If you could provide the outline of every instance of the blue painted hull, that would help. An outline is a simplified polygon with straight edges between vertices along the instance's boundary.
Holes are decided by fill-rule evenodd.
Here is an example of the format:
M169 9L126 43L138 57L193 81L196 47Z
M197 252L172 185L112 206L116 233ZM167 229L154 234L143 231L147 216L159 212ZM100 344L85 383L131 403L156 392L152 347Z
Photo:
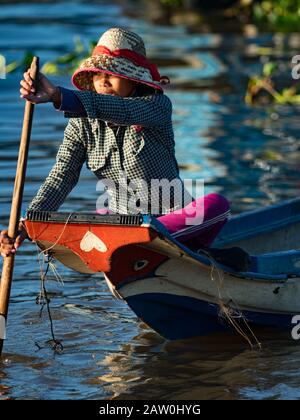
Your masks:
M218 305L194 298L161 293L148 293L133 296L126 298L127 303L136 314L148 325L164 337L171 340L188 338L207 335L213 333L224 331L233 331L234 329L228 323L228 321L220 316L220 309ZM292 325L291 321L293 314L283 314L261 313L249 311L243 311L243 315L249 325L269 326L287 329L291 329ZM245 322L240 318L235 318L236 322L245 327Z

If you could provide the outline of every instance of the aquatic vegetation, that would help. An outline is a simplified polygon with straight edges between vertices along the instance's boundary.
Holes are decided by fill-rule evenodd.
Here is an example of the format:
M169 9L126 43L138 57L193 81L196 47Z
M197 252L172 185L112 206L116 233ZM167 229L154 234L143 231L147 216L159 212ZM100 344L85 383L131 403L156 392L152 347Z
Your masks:
M174 7L178 7L183 6L183 1L181 0L160 0L160 3L165 6Z
M89 41L88 46L85 46L80 37L76 36L78 37L74 37L74 50L56 58L56 59L52 61L48 61L44 63L41 69L42 73L50 75L67 75L72 74L83 60L89 56L91 51L97 43L96 41ZM10 63L6 67L6 73L11 73L21 68L25 71L29 67L35 52L30 51L26 51L22 60L17 60Z
M262 75L258 75L252 76L249 80L247 88L245 97L245 101L248 105L252 105L256 102L272 102L280 104L300 104L300 97L299 82L289 87L282 88L280 91L275 88L275 83L272 79L272 76L275 76L277 68L277 64L272 62L268 62L263 66Z
M156 0L156 7L160 7L168 10L169 14L179 12L183 13L187 11L200 16L205 20L216 17L220 21L233 20L245 23L253 23L265 30L266 28L273 31L288 32L294 31L298 32L299 28L300 8L300 0L294 0L217 0L213 1L205 0Z
M298 32L299 28L300 10L300 4L299 0L265 0L261 2L252 2L253 14L254 20L259 24L267 24L270 29L274 29L280 31L294 31L294 30Z
M16 60L6 65L5 70L6 70L6 74L11 73L19 69L19 68L23 68L24 70L29 68L31 63L34 56L33 52L25 51L24 56L22 60Z

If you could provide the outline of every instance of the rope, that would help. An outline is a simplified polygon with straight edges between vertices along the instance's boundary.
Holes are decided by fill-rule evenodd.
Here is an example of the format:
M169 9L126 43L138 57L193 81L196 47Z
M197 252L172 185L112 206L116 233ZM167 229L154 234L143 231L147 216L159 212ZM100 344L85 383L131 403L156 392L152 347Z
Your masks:
M49 247L44 250L41 251L40 254L44 254L48 253L49 249L50 250L58 243L62 236L71 217L74 213L70 213L68 216L68 217L58 238L57 238L56 242Z
M54 264L52 263L53 255L49 254L43 256L48 258L46 259L47 266L45 272L43 272L43 268L40 259L40 253L38 253L38 261L40 266L41 282L41 289L36 299L36 304L41 305L41 308L39 313L39 317L42 318L42 314L46 305L48 317L50 324L50 328L52 339L45 342L51 344L52 349L54 353L61 354L63 351L63 346L61 341L57 340L55 336L52 317L51 313L50 304L51 300L49 299L45 284L47 273L48 275L49 268L53 268ZM39 350L43 348L36 341L35 344ZM55 273L58 274L56 270Z
M212 264L211 275L211 280L216 283L218 292L218 302L220 309L219 315L222 319L222 315L237 332L239 334L247 341L251 349L258 347L258 349L261 349L261 345L246 319L242 312L238 309L238 305L230 295L230 301L235 305L236 309L231 308L225 305L222 298L221 291L224 287L223 276L218 268L215 264L215 262L211 257L210 259ZM241 319L254 340L254 344L243 329L241 325L235 319ZM219 281L215 282L215 279L213 275L214 270L218 271L217 272Z
M36 304L41 305L39 316L41 319L43 311L46 305L49 320L50 324L50 328L52 339L47 341L47 343L51 343L52 349L55 353L61 354L63 351L63 346L61 342L55 338L53 323L50 307L50 300L45 285L46 277L50 268L55 277L59 283L64 284L62 278L59 274L55 265L53 261L54 258L50 251L55 247L63 235L67 225L73 213L70 213L56 241L52 245L45 249L41 251L39 251L36 241L37 254L38 262L40 267L41 285L41 289L36 299ZM45 257L47 265L45 272L43 272L43 263L45 263ZM39 350L43 348L36 341L35 344ZM41 255L44 258L42 263L40 259ZM34 226L33 231L34 233Z

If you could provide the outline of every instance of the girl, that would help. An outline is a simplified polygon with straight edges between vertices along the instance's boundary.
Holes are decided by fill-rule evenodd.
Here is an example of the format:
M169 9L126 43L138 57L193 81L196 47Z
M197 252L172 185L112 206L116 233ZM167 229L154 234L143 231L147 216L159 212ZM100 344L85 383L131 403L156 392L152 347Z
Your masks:
M20 88L21 97L35 104L50 102L69 119L64 135L64 140L58 151L56 162L48 176L29 206L28 210L41 210L56 211L77 183L83 163L104 183L106 192L98 201L98 211L102 213L107 211L126 214L139 212L157 214L161 222L180 240L187 243L196 238L196 246L209 246L227 219L229 208L227 200L218 194L211 194L195 200L188 194L180 177L176 158L172 120L172 105L169 98L163 92L163 85L168 82L167 78L161 77L155 65L148 61L143 40L133 32L119 28L112 28L105 32L100 39L91 56L82 63L72 76L72 82L78 90L72 91L52 84L44 75L40 74L38 92L34 91L32 80L28 70L24 75ZM15 252L27 235L24 227L20 224L20 232L16 239L7 238L7 231L2 231L0 240L2 256ZM200 223L187 226L186 220L200 215ZM173 186L168 191L167 200L162 190L165 184Z

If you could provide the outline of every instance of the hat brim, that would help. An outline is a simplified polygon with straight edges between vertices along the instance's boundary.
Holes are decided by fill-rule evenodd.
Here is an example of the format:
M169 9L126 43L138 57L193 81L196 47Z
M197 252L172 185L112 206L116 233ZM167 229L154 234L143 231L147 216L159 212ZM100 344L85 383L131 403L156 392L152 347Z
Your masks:
M72 76L72 83L78 90L94 90L93 80L92 76L96 73L105 73L146 85L159 90L164 90L158 81L153 81L149 70L137 65L122 57L111 57L104 55L92 56L85 60Z

